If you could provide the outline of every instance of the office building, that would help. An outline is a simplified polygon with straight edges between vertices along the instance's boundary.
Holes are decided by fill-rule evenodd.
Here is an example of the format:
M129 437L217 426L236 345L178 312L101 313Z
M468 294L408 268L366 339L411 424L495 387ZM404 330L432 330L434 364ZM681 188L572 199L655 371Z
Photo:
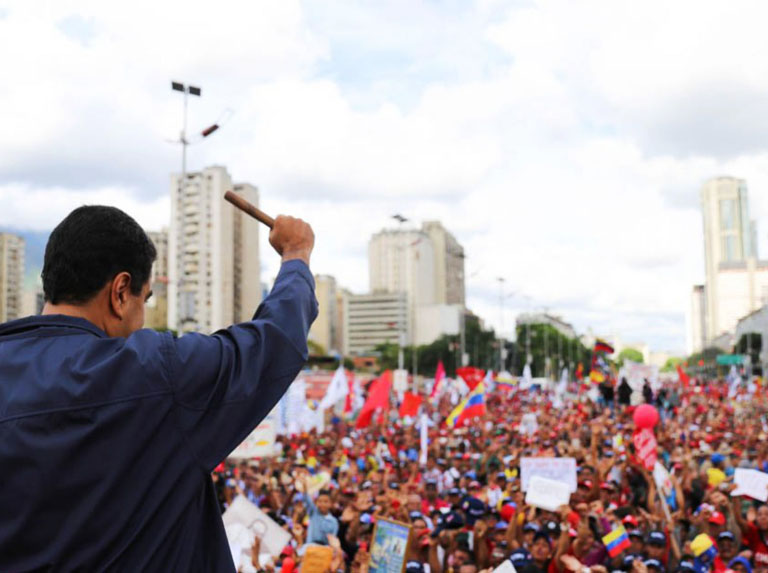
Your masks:
M262 299L260 268L260 241L259 236L261 225L245 213L233 208L234 224L234 278L233 282L234 290L234 322L243 322L251 320ZM258 190L255 186L245 183L236 183L233 187L233 191L255 206L259 206L259 195Z
M762 261L758 259L755 223L749 217L747 186L744 180L731 177L716 177L704 183L701 192L705 255L705 316L704 325L706 346L710 344L721 335L733 331L739 318L759 308L768 298L768 261Z
M168 329L168 284L169 280L168 261L168 228L160 231L147 231L147 234L154 245L157 253L156 259L153 265L150 278L150 286L152 294L145 307L145 327L160 330Z
M465 303L464 250L454 237L437 221L427 221L418 229L383 230L372 237L369 243L369 267L370 289L373 294L386 293L404 293L407 300L410 328L406 344L429 344L444 334L456 334Z
M338 308L338 294L336 281L334 277L327 275L315 275L315 292L318 303L318 315L310 329L309 338L319 345L327 352L341 351L341 342L339 336L338 319L339 315Z
M374 350L377 345L385 343L397 344L406 342L411 339L411 325L408 301L406 293L382 293L355 295L350 293L343 298L343 313L344 317L343 338L343 351L346 356L365 354Z
M247 184L234 185L225 167L212 165L199 172L187 173L182 187L179 175L173 175L171 183L171 222L168 239L168 327L179 332L197 331L209 333L239 321L250 319L261 299L258 248L258 224L250 220L223 199L226 190L234 190L253 203L258 204L258 193L255 187Z
M435 282L435 303L442 305L465 305L465 290L464 261L465 257L463 248L452 234L445 229L439 221L425 221L422 226L422 230L429 238L433 246Z
M23 317L22 307L23 305L22 296L25 262L25 242L23 238L17 235L9 233L0 233L0 323Z

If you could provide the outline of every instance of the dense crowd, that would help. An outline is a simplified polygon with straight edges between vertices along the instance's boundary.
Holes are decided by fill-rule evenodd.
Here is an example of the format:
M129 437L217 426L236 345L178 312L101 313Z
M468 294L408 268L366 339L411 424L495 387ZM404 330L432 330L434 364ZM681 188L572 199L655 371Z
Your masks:
M749 468L768 473L766 406L759 383L735 388L722 381L696 382L683 386L675 379L639 391L630 397L622 383L594 394L572 387L566 396L538 388L489 392L485 397L485 414L456 429L444 424L453 407L447 394L437 404L423 404L430 421L427 464L420 464L419 426L411 420L399 418L394 402L386 422L355 430L354 422L334 416L324 431L279 438L279 454L265 459L230 462L220 466L213 476L223 512L238 494L247 497L292 535L279 557L258 560L260 539L255 540L251 560L241 560L239 570L295 571L310 544L331 545L334 557L330 570L367 573L372 531L378 519L387 518L411 525L405 568L408 573L472 573L495 568L509 560L519 573L604 573L622 571L635 573L710 572L765 573L768 569L768 505L747 497L732 494L735 468ZM573 457L577 463L578 486L567 504L552 512L527 505L521 486L520 459L526 457ZM633 414L639 401L653 404L661 416L655 428L658 460L670 473L670 490L662 493L633 448ZM630 542L619 554L611 556L602 538L622 525ZM312 491L311 481L326 474L329 478L319 491ZM711 549L700 552L701 533L711 540ZM535 414L534 428L521 423L525 414Z

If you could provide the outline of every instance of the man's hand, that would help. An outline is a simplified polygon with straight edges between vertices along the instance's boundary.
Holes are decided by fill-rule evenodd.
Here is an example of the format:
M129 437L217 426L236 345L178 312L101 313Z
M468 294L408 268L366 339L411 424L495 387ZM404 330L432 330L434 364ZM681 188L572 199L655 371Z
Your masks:
M273 247L282 257L283 262L294 259L299 259L309 264L310 257L314 244L314 234L311 227L302 220L294 217L280 215L275 220L274 226L270 232L269 239L270 243Z

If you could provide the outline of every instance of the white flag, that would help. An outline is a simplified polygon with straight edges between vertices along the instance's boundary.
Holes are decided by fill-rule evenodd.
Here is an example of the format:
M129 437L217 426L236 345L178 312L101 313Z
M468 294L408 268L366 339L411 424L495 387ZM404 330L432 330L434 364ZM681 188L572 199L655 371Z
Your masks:
M427 462L428 438L428 418L426 413L422 413L421 417L420 440L420 465L426 466Z
M348 390L348 383L345 371L343 365L340 365L338 369L336 370L324 396L320 402L318 407L320 411L324 411L329 408L333 407L337 402L346 397Z

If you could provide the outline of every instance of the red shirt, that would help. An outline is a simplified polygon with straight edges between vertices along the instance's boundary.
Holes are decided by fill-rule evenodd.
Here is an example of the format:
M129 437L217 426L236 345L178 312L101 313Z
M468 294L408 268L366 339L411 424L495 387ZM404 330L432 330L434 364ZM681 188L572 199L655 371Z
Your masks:
M749 522L743 541L754 554L754 563L756 569L764 569L768 568L768 550L767 537L761 533L755 524Z

